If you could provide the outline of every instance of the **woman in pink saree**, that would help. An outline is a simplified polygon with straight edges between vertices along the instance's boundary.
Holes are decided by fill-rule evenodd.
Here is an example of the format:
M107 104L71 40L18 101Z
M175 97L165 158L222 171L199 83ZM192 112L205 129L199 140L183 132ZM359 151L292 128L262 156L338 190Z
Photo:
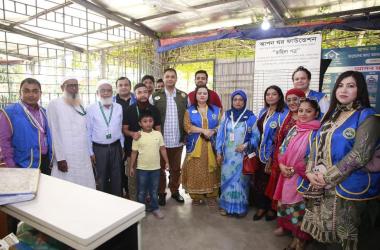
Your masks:
M305 207L302 194L297 192L297 180L299 176L305 177L306 166L309 144L314 131L319 129L321 123L317 120L319 113L319 107L317 102L313 100L307 99L301 102L298 112L298 119L295 126L290 130L281 146L278 157L281 174L279 178L274 196L274 199L278 201L278 222L279 226L291 232L294 237L292 241L286 249L294 249L299 250L304 249L306 241L312 238L306 233L301 231L300 227L304 213Z

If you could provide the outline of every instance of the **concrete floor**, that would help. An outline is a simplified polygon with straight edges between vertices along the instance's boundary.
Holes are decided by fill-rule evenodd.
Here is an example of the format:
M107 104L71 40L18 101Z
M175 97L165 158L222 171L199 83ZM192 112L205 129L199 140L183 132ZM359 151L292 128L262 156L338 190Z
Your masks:
M146 250L236 250L254 249L261 250L273 250L284 249L292 239L288 236L276 237L272 233L276 226L276 221L267 222L263 219L255 222L252 219L254 212L252 208L245 218L226 217L219 214L217 210L208 208L207 205L193 206L189 195L184 195L185 199L185 204L180 204L170 198L170 191L167 197L167 205L160 208L166 217L162 220L156 219L152 214L148 214L142 221L142 249Z

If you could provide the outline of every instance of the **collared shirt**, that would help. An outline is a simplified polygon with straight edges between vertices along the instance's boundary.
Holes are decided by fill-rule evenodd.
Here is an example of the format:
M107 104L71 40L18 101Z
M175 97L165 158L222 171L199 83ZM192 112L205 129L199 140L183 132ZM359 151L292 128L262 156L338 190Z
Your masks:
M123 111L135 102L131 99L133 99L133 95L131 92L130 98L127 100L122 99L118 93L114 98L114 101L122 106Z
M0 111L0 145L2 146L3 160L7 166L15 166L15 163L13 159L14 151L12 144L12 131L8 119L4 113ZM29 105L25 103L23 103L35 120L37 120L39 124L44 126L46 132L47 122L42 123L41 119L44 119L40 114L40 107L36 108ZM41 154L47 154L48 150L47 141L47 137L45 133L41 133L40 141L41 149Z
M93 142L101 144L110 144L120 139L121 146L124 147L124 137L122 133L122 127L123 113L122 106L117 103L113 103L111 107L107 108L102 105L102 108L104 112L104 117L101 110L98 101L88 107L87 110L86 120L88 136L89 144L89 149L90 155L94 155L92 147ZM111 119L108 127L104 118L105 115L108 122L111 112L112 109L112 114ZM107 135L111 135L108 139Z
M177 105L174 98L176 97L176 89L174 89L173 93L168 92L166 88L165 87L166 101L167 99L166 108L166 113L164 125L164 141L167 148L173 148L182 146L182 143L180 141L180 136L179 123Z
M159 126L161 125L161 121L160 114L159 110L154 106L150 104L146 105L146 107L144 108L140 108L137 103L130 106L125 110L124 109L123 121L123 125L128 125L128 130L130 131L137 132L141 130L141 128L139 124L138 123L138 116L145 111L150 111L152 114L154 122L154 127ZM131 152L132 148L132 141L133 141L132 137L126 135L125 140L125 148L126 152Z

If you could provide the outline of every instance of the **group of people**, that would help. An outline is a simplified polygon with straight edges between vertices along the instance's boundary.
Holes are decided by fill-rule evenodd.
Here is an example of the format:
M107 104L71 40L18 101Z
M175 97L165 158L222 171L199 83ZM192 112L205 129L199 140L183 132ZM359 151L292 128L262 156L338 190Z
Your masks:
M195 207L205 203L208 207L218 209L222 216L246 217L250 203L258 207L252 220L277 220L277 227L273 233L279 236L291 231L293 239L286 249L304 249L306 243L313 238L325 244L340 243L344 249L357 249L361 223L365 214L372 213L368 208L380 195L380 146L379 132L380 118L370 106L367 87L363 74L353 71L344 72L338 78L332 91L330 103L326 94L309 89L311 77L310 70L299 66L292 75L294 87L285 93L276 85L269 86L264 93L264 106L257 116L247 108L248 97L243 90L236 90L231 95L231 107L224 111L218 94L207 88L208 74L202 69L195 73L196 89L188 94L176 88L177 72L172 67L163 71L163 86L156 85L153 76L144 76L141 82L135 85L132 93L130 79L121 76L116 82L117 95L113 96L113 85L104 79L97 84L98 101L84 108L80 102L78 80L74 78L66 78L61 85L63 95L49 103L47 111L38 104L42 93L40 82L30 77L22 81L20 87L20 102L9 105L0 112L0 129L1 163L6 167L40 168L43 173L119 196L123 196L123 187L127 193L128 198L146 204L146 210L152 212L156 218L165 218L158 206L166 206L166 170L170 173L168 186L173 199L180 203L185 201L179 191L180 184L190 196ZM242 170L247 161L254 165L254 172L248 175ZM186 156L181 169L181 154L186 144Z

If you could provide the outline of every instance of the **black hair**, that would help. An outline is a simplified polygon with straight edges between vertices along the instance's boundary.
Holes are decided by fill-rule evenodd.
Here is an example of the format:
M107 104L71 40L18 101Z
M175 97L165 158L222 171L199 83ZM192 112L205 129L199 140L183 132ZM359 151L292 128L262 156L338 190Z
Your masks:
M195 74L195 78L197 74L205 74L206 75L206 79L208 79L208 76L207 71L203 70L198 70Z
M161 78L157 80L156 83L163 82L164 82L162 78Z
M154 77L151 75L144 75L141 81L142 82L143 82L148 79L150 79L154 84L155 80Z
M39 81L33 78L26 78L23 80L22 81L20 85L20 92L24 84L28 83L29 84L34 84L38 85L39 90L41 91L41 85Z
M294 80L294 76L297 72L302 71L306 73L307 75L307 77L310 81L311 77L311 72L306 68L302 66L300 66L293 72L292 77L293 82Z
M194 104L193 104L198 111L198 102L196 98L197 93L199 89L204 88L207 90L208 94L208 98L206 102L206 104L212 111L213 109L211 104L210 106L210 93L209 89L205 86L197 86L194 91Z
M153 114L150 110L145 110L141 112L138 118L138 122L141 122L142 119L148 117L150 117L154 119Z
M303 98L300 101L300 105L301 103L305 103L305 102L310 104L310 105L316 112L318 114L317 117L318 117L320 113L321 115L320 107L317 101L313 99L307 98Z
M145 87L146 88L145 84L141 83L137 83L134 87L134 91L137 91L135 90L141 87Z
M123 80L128 80L129 86L131 86L131 82L129 78L125 77L121 77L117 79L116 82L116 88L118 84L118 81Z
M177 73L175 69L173 68L167 68L164 70L164 74L169 71L174 72L177 78Z
M321 123L323 123L329 119L332 115L336 108L339 102L336 97L336 92L342 80L348 77L353 77L355 80L357 88L357 96L355 100L354 101L354 108L358 107L359 105L364 108L369 108L370 106L369 96L367 86L367 84L364 77L362 73L357 71L346 71L339 75L332 91L330 105L328 110L324 116Z
M271 89L275 90L278 94L280 98L279 99L278 104L277 102L276 112L283 112L284 109L286 105L284 100L284 96L282 91L281 88L276 85L271 85L265 90L264 95L264 99L265 107L269 108L267 107L271 106L267 103L266 98L266 96L267 92Z

